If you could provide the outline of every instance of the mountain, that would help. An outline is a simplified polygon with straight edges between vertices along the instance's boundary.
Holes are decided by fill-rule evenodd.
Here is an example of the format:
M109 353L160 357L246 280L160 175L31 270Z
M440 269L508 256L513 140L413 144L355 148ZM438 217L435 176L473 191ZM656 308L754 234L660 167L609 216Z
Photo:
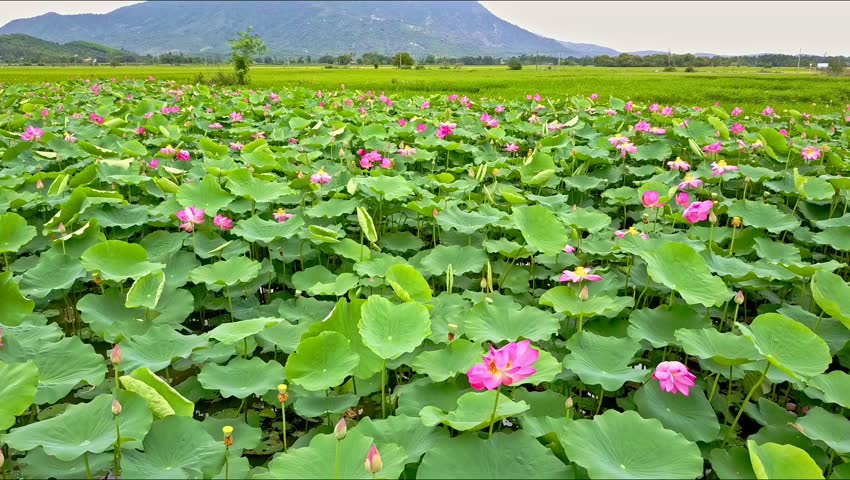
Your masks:
M643 50L645 51L641 51L627 52L628 54L638 56L640 57L656 55L667 55L668 53L667 51L649 50Z
M133 53L85 41L75 41L63 44L47 41L24 34L11 34L7 35L0 35L0 59L5 62L13 63L18 62L22 59L27 62L48 62L52 63L65 62L71 63L77 61L82 63L85 58L96 58L98 62L105 63L116 57L125 60L129 57L136 57Z
M593 44L583 43L578 43L559 41L562 46L570 51L576 53L567 56L582 57L593 57L603 55L615 56L619 55L619 52L613 49Z
M271 55L312 55L375 52L390 54L400 51L408 51L415 56L431 54L438 56L490 55L503 56L540 53L549 55L588 56L599 46L564 43L532 33L499 18L476 1L149 1L117 9L107 14L62 15L51 13L32 18L15 20L0 28L0 34L21 33L60 43L78 40L102 43L144 54L156 54L179 51L185 53L225 53L229 51L227 39L250 26L265 40Z

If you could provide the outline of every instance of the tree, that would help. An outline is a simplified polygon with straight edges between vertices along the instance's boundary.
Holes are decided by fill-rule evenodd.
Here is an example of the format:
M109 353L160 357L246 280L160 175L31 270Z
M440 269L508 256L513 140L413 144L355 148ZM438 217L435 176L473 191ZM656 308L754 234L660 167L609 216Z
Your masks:
M398 52L393 59L392 64L398 68L401 68L401 66L413 66L415 63L415 61L411 55L407 52Z
M512 57L509 61L507 65L508 69L511 70L521 70L523 66L519 59L515 58L517 57Z
M843 75L845 68L845 63L841 57L834 57L829 59L828 63L829 67L828 68L829 74L834 75Z
M323 55L317 59L317 62L323 64L332 64L335 62L335 58L333 56L329 55Z
M340 65L349 65L353 59L353 55L351 54L342 54L337 57L337 63Z
M268 50L266 45L259 35L253 32L253 27L249 27L247 31L237 33L237 38L228 40L231 47L231 51L232 61L238 84L246 84L248 80L249 69L253 62L253 57L265 54Z

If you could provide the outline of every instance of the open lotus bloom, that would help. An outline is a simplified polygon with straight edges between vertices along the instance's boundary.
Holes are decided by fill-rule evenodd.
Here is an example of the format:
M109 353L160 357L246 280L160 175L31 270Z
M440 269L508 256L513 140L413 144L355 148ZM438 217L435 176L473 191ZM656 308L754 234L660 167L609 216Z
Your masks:
M678 392L685 396L689 396L689 388L694 386L696 377L690 373L685 365L677 361L666 361L658 364L652 378L658 380L663 391L675 394Z
M509 386L526 378L537 372L531 365L538 361L539 351L530 347L530 340L525 340L517 343L512 342L497 350L492 345L489 353L483 357L483 362L473 366L467 373L470 384L476 390L493 390L502 385Z
M205 213L203 209L199 209L195 207L188 207L179 211L175 215L183 223L178 227L188 232L194 232L194 225L199 225L204 223L204 219Z
M586 280L592 282L603 280L601 276L596 274L592 274L592 270L593 269L579 266L574 271L564 270L559 278L559 282L566 282L579 283Z

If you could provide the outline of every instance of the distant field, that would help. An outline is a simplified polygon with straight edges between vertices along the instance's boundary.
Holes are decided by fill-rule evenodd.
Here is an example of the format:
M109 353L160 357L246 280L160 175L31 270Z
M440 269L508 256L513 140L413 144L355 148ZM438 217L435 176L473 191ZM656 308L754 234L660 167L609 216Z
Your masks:
M252 85L258 87L298 86L320 89L332 89L345 82L350 88L412 94L458 93L463 95L513 98L535 92L550 96L588 95L594 92L605 98L609 95L637 101L706 106L716 101L729 108L734 104L749 111L760 110L768 104L779 110L789 108L811 112L821 112L834 110L850 103L850 79L829 77L811 71L790 69L773 69L764 71L757 68L702 68L694 73L666 73L654 68L561 67L552 69L526 67L521 71L510 71L503 67L466 67L448 70L431 67L424 70L398 70L386 67L376 70L370 67L331 69L319 67L274 67L256 66L252 74ZM190 81L199 73L209 76L218 71L229 71L226 66L105 66L101 67L0 67L0 83L27 83L88 78L144 78L151 74L159 79Z

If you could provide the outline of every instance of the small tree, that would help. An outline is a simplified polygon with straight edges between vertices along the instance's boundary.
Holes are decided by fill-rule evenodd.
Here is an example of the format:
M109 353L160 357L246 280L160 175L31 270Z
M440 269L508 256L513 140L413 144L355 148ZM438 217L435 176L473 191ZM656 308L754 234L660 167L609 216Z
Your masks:
M407 52L398 52L393 59L392 64L398 68L400 68L403 66L413 66L415 63L415 61L411 55Z
M342 54L337 57L337 63L340 65L349 65L353 59L353 55L349 54Z
M268 49L266 45L259 35L253 32L253 27L249 27L247 31L237 32L237 38L228 40L231 47L232 62L238 84L247 84L248 80L249 69L253 62L253 57L266 53Z
M834 57L829 59L828 72L831 75L843 75L845 68L845 63L841 57Z
M514 57L509 60L507 66L509 70L521 70L523 67L522 63L515 57Z

